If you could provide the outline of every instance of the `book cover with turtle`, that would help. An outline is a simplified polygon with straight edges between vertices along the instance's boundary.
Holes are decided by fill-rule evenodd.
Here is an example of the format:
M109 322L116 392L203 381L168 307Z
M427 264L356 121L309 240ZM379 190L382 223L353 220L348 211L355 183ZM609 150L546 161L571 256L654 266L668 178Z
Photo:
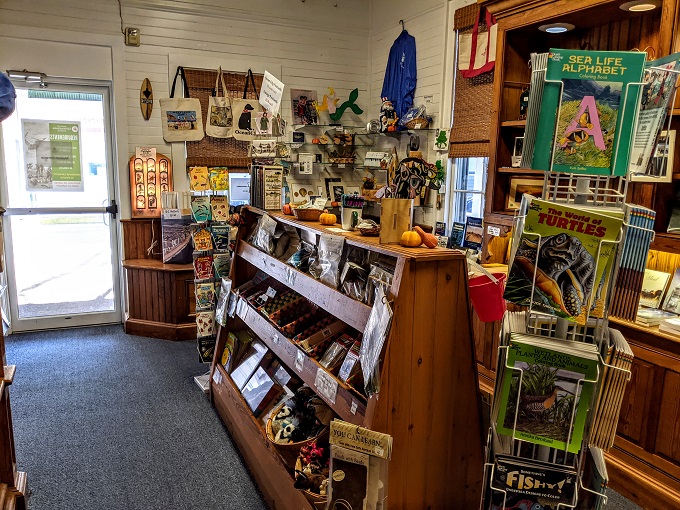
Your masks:
M626 175L630 157L630 150L641 87L628 84L641 82L646 54L642 52L618 52L551 49L549 55L532 168L549 171L552 158L552 171L583 174L612 175Z
M583 437L583 433L594 384L597 380L599 360L596 345L512 333L502 374L502 386L496 423L497 432L517 439L574 453L579 451Z
M616 256L616 243L623 223L622 218L614 215L597 213L591 208L582 208L549 202L524 195L520 211L523 220L518 227L504 297L507 301L524 306L531 306L532 310L563 318L584 325L589 317L602 317L606 294L609 287L613 260Z

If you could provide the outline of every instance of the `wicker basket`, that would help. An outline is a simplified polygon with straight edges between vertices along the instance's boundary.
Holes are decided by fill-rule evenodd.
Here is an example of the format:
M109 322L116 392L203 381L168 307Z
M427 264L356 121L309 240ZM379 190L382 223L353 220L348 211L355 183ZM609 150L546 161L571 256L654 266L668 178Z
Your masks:
M429 125L429 120L423 117L419 117L409 121L404 124L404 128L405 127L410 130L427 129Z
M378 225L377 227L369 228L358 228L358 229L363 236L374 237L375 237L379 236L380 232L380 226Z
M303 209L296 208L292 210L296 219L303 221L318 221L320 216L324 212L320 209Z
M357 158L353 157L329 157L329 159L330 163L335 164L353 164Z
M272 420L278 413L285 404L286 403L281 403L277 408L273 410L269 418L266 423L266 434L267 438L280 455L289 469L293 470L296 464L301 448L313 442L317 442L321 439L328 436L329 432L328 427L324 428L317 436L297 443L281 444L275 442L275 435L272 429Z
M320 510L325 510L327 502L327 496L320 495L308 490L300 490L308 501L309 501L313 508ZM302 465L299 456L295 464L295 470L302 471Z

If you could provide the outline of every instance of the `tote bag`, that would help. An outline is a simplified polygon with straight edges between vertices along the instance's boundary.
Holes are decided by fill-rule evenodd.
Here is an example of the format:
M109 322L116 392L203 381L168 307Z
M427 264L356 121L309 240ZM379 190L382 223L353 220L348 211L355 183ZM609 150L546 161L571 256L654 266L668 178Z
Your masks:
M471 34L463 34L459 36L459 63L458 68L464 78L472 78L479 75L493 70L495 65L496 53L497 30L498 26L494 17L486 10L485 20L487 31L479 33L479 23L481 15L480 9L480 16L477 17L473 30Z
M203 140L204 134L201 106L199 100L189 98L189 92L183 68L178 67L172 86L171 91L170 98L160 99L163 134L164 140L168 142L195 141ZM174 98L176 83L179 76L183 86L184 98Z
M221 67L218 70L215 87L213 91L213 95L209 98L208 113L208 122L206 126L206 135L216 138L228 138L232 136L232 130L233 120L231 99L228 95ZM221 82L223 96L219 97L220 83Z
M264 110L257 99L247 99L249 83L251 82L256 95L258 95L252 72L249 68L244 88L243 99L236 99L232 101L233 121L233 127L232 131L234 139L241 140L250 141L254 139L256 133L255 126Z

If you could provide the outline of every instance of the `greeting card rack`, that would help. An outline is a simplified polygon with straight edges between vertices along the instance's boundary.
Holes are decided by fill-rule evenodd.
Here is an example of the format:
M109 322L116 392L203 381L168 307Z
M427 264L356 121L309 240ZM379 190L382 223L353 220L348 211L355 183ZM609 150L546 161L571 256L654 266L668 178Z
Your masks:
M228 333L232 329L249 328L290 371L307 383L343 419L359 426L390 434L395 440L389 470L390 481L387 508L473 508L479 503L483 463L479 400L471 334L466 263L462 253L442 248L407 248L396 245L381 245L377 238L364 237L356 233L338 233L318 223L299 221L279 213L269 213L278 223L299 229L301 238L317 242L320 234L343 235L346 246L361 248L394 261L395 273L389 292L394 312L391 329L381 356L380 392L369 399L360 396L337 379L337 392L334 401L315 384L318 374L335 379L247 302L236 307L236 313L218 333L211 379L211 401L233 436L270 508L289 510L311 509L310 505L293 486L293 478L277 451L267 440L262 423L255 418L220 362ZM259 250L247 242L248 234L264 211L244 206L231 271L234 289L250 281L259 269L283 285L300 294L356 330L363 331L371 311L370 307Z

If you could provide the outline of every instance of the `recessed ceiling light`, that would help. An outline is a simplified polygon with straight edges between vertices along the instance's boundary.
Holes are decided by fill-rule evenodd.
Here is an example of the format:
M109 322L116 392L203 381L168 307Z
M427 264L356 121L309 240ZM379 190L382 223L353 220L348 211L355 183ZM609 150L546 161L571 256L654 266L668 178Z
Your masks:
M539 30L549 33L555 34L559 33L563 33L574 29L576 27L572 24L568 23L563 23L555 23L543 25L539 26Z
M620 9L627 11L636 12L640 12L649 11L655 9L661 5L661 0L632 0L624 3L620 5Z

